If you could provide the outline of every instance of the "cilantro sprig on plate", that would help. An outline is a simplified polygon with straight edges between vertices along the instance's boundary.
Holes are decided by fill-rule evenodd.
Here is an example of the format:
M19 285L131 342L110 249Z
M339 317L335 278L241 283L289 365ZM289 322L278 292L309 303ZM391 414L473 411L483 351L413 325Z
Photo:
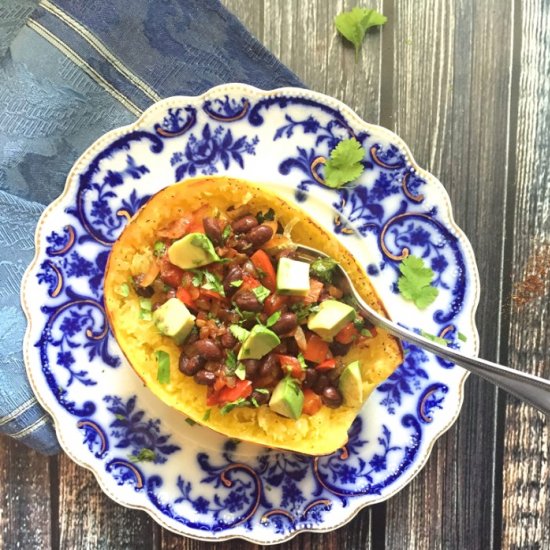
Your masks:
M419 309L425 309L435 300L439 293L438 289L433 286L434 273L432 269L426 266L423 259L413 255L408 255L401 263L399 267L401 274L397 284L402 297L406 300L414 302Z

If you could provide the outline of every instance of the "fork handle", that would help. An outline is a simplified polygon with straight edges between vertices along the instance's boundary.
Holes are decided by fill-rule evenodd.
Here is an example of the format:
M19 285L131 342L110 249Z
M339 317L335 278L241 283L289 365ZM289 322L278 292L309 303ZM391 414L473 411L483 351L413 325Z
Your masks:
M364 311L365 315L369 318L378 326L384 328L387 332L400 339L405 340L433 353L439 357L443 358L463 367L530 404L546 415L550 415L550 381L534 375L482 359L469 356L447 347L443 346L409 330L402 328L374 312Z

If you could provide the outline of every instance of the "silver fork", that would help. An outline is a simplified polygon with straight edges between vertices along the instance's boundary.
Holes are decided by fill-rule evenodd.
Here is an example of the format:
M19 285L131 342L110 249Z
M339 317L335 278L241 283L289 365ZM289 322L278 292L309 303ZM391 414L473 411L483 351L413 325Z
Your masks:
M341 276L340 286L345 293L349 293L353 298L359 311L370 321L375 325L384 329L389 333L398 338L414 344L443 358L463 367L530 404L545 414L550 414L550 381L542 378L482 359L470 356L442 345L411 331L401 327L381 315L369 306L358 293L345 270L338 265ZM315 249L299 244L295 254L295 258L310 262L318 258L327 258L326 254Z

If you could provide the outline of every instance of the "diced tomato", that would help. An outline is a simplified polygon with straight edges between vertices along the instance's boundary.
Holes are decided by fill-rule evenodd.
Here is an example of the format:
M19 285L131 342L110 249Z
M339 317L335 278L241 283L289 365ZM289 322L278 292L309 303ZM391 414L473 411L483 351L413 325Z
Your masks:
M222 388L224 388L226 384L225 377L223 376L218 376L215 381L213 387L213 388L215 392L219 392Z
M305 372L302 368L298 359L292 356L277 354L277 358L279 359L281 367L285 373L289 373L293 377L302 381L305 377Z
M176 293L176 297L187 306L195 309L195 305L190 293L187 289L183 287L179 287Z
M317 413L320 409L322 405L321 397L311 389L307 388L303 390L304 398L303 407L302 411L304 414L313 415Z
M336 341L342 344L350 344L356 339L359 334L352 321L346 325L344 327L335 337Z
M222 389L219 393L219 403L229 403L241 398L246 398L250 396L252 392L252 381L244 379L246 380L238 380L233 388L226 387Z
M329 349L329 344L316 334L312 334L307 341L307 347L304 353L304 358L309 361L317 363L321 363L326 360Z
M205 232L202 219L193 219L189 225L188 224L186 233L205 233Z
M332 358L330 358L317 365L316 365L315 369L321 371L325 371L330 370L336 367L336 360Z
M250 275L246 274L244 274L242 280L243 280L243 284L239 287L239 290L251 290L260 286L262 286L261 285L260 281Z
M258 249L250 258L254 266L262 272L260 279L265 287L272 291L276 290L276 275L275 270L269 257L263 250Z
M223 301L225 300L225 297L220 294L219 293L212 290L200 288L200 294L205 297Z
M191 223L192 217L189 215L177 219L172 222L166 226L158 230L157 234L159 237L171 239L179 239L188 232L188 228L190 223Z
M318 302L321 292L323 289L323 283L315 279L310 279L310 289L308 293L304 298L304 304L312 304Z
M206 402L207 406L214 406L219 404L220 403L219 399L219 395L218 392L213 392L207 396L207 398Z
M160 277L163 282L175 288L179 287L182 281L183 277L184 271L170 262L166 254L161 260L160 271Z
M264 312L269 315L271 315L277 311L281 310L283 306L287 302L288 298L287 296L283 296L276 293L273 293L265 300L264 305Z

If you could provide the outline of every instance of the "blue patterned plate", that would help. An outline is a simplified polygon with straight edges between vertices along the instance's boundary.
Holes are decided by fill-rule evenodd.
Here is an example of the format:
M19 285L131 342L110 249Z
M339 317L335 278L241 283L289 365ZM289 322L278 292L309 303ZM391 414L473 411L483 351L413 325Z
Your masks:
M76 163L68 177L64 193L43 214L36 233L37 253L23 280L22 299L29 323L24 346L26 365L37 397L54 419L62 447L72 459L93 471L104 491L120 504L145 510L158 522L176 533L207 540L241 537L261 544L281 542L304 530L325 531L344 525L363 507L388 498L404 487L423 466L436 439L454 423L460 409L465 371L408 345L403 365L374 392L351 428L347 445L332 455L314 458L274 451L225 438L203 427L186 423L184 417L164 405L145 388L125 360L108 329L102 301L104 270L111 246L127 222L149 196L176 181L201 174L224 174L269 184L323 223L361 260L394 320L445 337L450 345L475 354L478 342L474 320L479 284L471 245L453 221L448 194L433 176L416 166L407 146L391 131L366 123L340 101L310 91L289 88L266 92L243 85L230 84L214 88L201 97L172 97L150 107L135 124L111 131L94 143ZM365 171L358 182L338 191L322 186L322 160L341 139L355 136L366 148ZM395 291L400 262L408 252L423 257L435 272L439 296L427 310L420 312Z

